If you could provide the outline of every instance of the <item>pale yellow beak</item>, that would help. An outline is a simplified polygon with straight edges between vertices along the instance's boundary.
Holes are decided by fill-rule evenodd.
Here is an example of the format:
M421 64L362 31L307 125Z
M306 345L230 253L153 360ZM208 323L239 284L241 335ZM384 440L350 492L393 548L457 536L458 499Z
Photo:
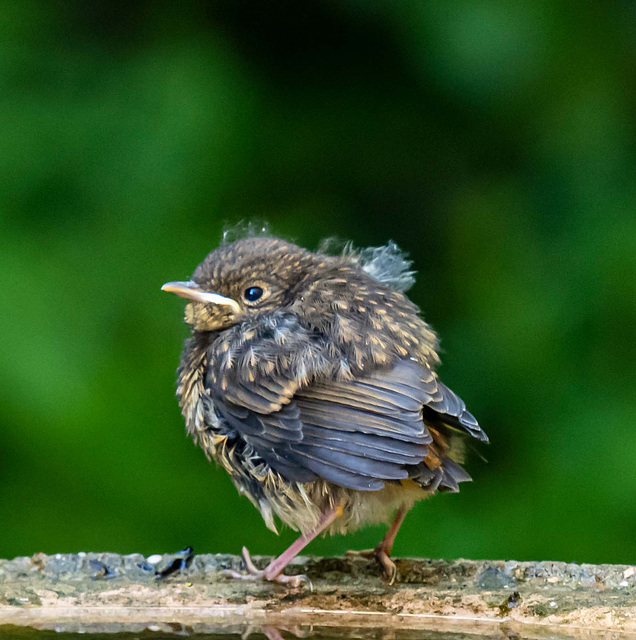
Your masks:
M241 310L239 304L231 298L212 292L204 291L200 289L199 285L192 281L176 281L165 283L160 290L173 293L181 297L198 302L208 304L215 304L230 307L233 311L238 313Z

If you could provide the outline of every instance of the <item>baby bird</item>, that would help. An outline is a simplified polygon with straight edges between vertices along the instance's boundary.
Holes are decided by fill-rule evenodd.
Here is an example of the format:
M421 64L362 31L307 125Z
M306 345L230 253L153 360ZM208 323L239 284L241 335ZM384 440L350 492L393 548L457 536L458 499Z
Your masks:
M197 267L190 281L165 283L162 289L187 299L185 319L193 331L185 343L178 374L178 398L189 434L208 456L225 469L240 493L246 495L260 512L268 528L276 531L275 518L301 533L298 540L260 572L243 549L247 575L229 571L231 577L275 581L298 586L306 577L284 575L283 568L313 539L323 532L345 533L367 523L392 521L386 536L371 553L378 559L391 583L396 579L396 566L389 557L396 534L408 510L418 501L438 491L458 492L458 484L471 478L461 466L465 435L487 442L487 437L460 398L437 378L438 338L403 292L414 282L410 263L395 245L356 251L348 247L338 255L310 251L274 237L249 237L219 246Z

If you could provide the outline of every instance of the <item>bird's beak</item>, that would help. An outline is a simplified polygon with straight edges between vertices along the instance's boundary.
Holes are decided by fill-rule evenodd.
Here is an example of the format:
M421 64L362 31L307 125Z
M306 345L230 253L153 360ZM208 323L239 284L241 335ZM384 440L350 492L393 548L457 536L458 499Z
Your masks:
M181 297L198 302L209 304L215 304L229 307L235 312L240 312L240 305L233 299L216 293L204 291L200 289L199 285L192 281L176 281L165 283L161 288L162 291L172 292Z

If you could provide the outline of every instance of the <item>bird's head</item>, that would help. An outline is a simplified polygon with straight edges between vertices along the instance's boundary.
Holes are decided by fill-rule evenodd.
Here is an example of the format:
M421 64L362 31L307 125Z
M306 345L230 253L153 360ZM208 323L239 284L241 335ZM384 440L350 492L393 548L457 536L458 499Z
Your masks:
M294 291L297 284L306 276L308 268L315 262L315 254L286 241L268 237L252 237L222 245L210 253L196 269L190 281L170 282L163 285L162 290L174 293L190 301L186 308L185 319L196 331L220 331L241 322L252 315L281 308L293 302L295 295Z
M329 255L325 251L311 252L291 243L272 237L251 237L223 244L209 254L195 270L190 281L165 283L162 288L189 300L185 313L185 321L197 332L219 332L248 321L258 315L281 311L293 314L302 325L329 337L347 356L354 365L368 359L382 365L393 356L405 357L409 352L436 363L437 337L418 314L418 309L402 292L412 281L409 262L394 244L358 251L347 248L339 255Z

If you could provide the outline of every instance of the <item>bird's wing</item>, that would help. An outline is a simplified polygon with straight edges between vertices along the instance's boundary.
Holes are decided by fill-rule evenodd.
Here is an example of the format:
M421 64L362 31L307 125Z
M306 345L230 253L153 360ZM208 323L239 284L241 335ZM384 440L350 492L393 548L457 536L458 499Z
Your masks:
M421 367L410 360L403 360L390 369L376 372L366 377L353 380L331 380L313 384L299 390L294 397L294 403L300 410L303 438L299 443L290 446L295 460L322 478L340 485L361 490L376 490L384 487L384 481L404 480L409 477L409 469L419 465L428 452L432 437L422 419L422 407L427 397L426 390L421 381Z
M319 478L354 489L375 490L382 488L385 481L397 481L409 477L429 453L435 458L438 448L433 440L441 425L463 430L482 440L485 436L461 400L437 378L430 368L411 359L401 360L391 368L380 369L352 380L335 375L334 358L327 357L328 348L323 341L289 314L274 314L224 333L224 338L215 343L205 383L218 413L235 433L246 441L271 467L289 480L305 482Z
M422 468L434 460L447 464L439 446L448 439L438 431L441 425L463 430L484 441L485 435L460 398L438 380L429 368L411 360L401 360L392 369L376 371L368 376L351 381L334 380L314 384L299 390L294 397L294 403L300 410L303 440L291 446L296 459L322 478L357 489L375 489L384 480L400 480L421 473ZM441 483L454 481L446 475L454 475L458 481L468 479L468 474L455 473L453 463L442 470ZM348 474L358 476L351 479Z
M424 420L432 425L441 424L466 433L483 442L488 442L488 437L479 425L476 419L467 409L463 400L443 383L434 377L434 389L430 395L430 399L424 404Z
M420 379L421 368L410 361L403 361L392 369L358 380L314 383L298 389L291 399L272 397L272 389L279 384L276 380L244 380L240 391L221 392L217 385L208 386L215 406L222 417L272 468L291 480L304 481L320 478L355 489L374 490L384 487L383 480L398 480L410 477L406 467L419 464L426 455L432 439L422 419L422 406L428 397ZM269 410L272 405L280 408Z
M378 490L384 486L384 481L398 481L418 474L416 468L424 463L433 440L434 429L429 430L423 416L423 407L427 407L438 423L451 424L481 439L485 437L461 400L435 377L430 370L411 360L402 360L389 370L377 371L366 377L354 380L330 380L299 387L289 400L286 395L277 399L273 397L275 389L286 385L271 379L264 381L245 381L245 391L230 394L214 393L214 402L223 418L274 469L290 480L304 482L320 478L342 486L360 490ZM278 410L268 411L266 406L280 406Z

